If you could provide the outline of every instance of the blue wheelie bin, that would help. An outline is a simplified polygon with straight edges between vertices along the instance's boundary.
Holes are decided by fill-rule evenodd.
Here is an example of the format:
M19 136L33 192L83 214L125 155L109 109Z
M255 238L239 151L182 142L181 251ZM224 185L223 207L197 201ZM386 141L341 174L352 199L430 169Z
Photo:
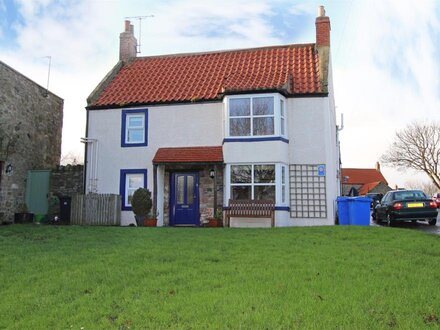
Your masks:
M347 197L337 197L338 217L339 221L339 225L348 225L350 224L349 215L349 198Z
M369 226L370 224L370 207L372 199L367 197L354 197L350 199L348 209L348 214L350 225Z

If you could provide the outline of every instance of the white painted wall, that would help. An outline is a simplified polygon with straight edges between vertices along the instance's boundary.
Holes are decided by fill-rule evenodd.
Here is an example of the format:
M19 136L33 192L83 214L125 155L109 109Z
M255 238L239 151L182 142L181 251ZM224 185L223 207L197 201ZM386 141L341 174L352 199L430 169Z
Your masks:
M147 188L152 191L153 187L153 169L152 160L158 148L163 147L208 146L221 146L223 138L223 121L222 117L223 109L222 102L210 103L164 106L148 106L148 147L135 147L121 148L121 127L122 109L89 110L88 137L98 140L99 145L97 158L98 164L97 193L114 193L119 194L120 169L148 169ZM122 211L121 218L122 225L127 225L134 222L133 212L129 211ZM91 167L94 161L90 147L87 157L87 179L90 179ZM163 169L158 171L158 185L163 182ZM163 214L159 214L158 224L163 224ZM158 208L162 205L158 198ZM164 195L159 189L158 193Z
M190 104L166 106L148 106L148 146L121 148L121 127L122 109L94 110L89 111L88 138L97 140L99 146L96 157L90 147L87 156L87 179L90 179L91 168L96 158L98 164L97 193L119 193L120 169L148 169L147 188L153 190L153 169L152 160L158 148L163 147L207 146L221 146L223 141L224 107L222 102L215 103ZM250 142L229 142L224 144L223 149L225 163L252 163L305 164L326 164L326 175L328 215L327 219L292 219L288 211L276 211L276 226L334 225L335 202L339 189L337 174L339 158L336 137L335 108L331 87L329 97L291 98L286 100L289 143L278 141ZM163 208L164 167L158 166L158 210ZM123 211L121 217L123 226L134 222L133 212ZM163 214L159 214L158 225L163 225ZM225 172L225 184L229 175Z
M288 99L289 125L289 134L290 138L289 149L289 164L326 164L326 169L327 219L290 219L291 225L307 226L308 225L330 225L334 224L335 218L335 200L339 193L338 165L339 159L336 137L336 133L335 110L332 96L330 97L296 98Z

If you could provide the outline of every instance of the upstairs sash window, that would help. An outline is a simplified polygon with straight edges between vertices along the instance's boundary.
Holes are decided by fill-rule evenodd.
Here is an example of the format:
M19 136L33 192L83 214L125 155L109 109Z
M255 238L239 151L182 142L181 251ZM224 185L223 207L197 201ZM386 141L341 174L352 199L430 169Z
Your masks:
M268 138L281 137L287 139L287 123L286 102L284 97L276 93L271 94L258 94L247 96L228 96L226 99L227 109L226 107L225 137L230 138L245 138L249 139L256 138Z
M267 97L253 97L233 98L229 100L229 136L259 136L274 135L275 131L274 126L275 121L274 104L274 97L271 96Z
M121 127L121 147L140 147L148 145L147 137L148 137L148 109L131 109L129 110L122 110Z

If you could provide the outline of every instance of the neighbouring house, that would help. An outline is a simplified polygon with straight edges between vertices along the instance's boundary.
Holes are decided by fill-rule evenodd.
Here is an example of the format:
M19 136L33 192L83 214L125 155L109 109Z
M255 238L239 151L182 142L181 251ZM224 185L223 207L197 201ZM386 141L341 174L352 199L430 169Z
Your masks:
M60 159L63 110L63 100L4 63L0 60L0 222L12 222L14 213L20 211L25 203L30 211L36 211L30 201L31 195L35 194L36 198L41 198L47 205L47 197L43 186L39 186L38 182L43 177L49 179L50 170L58 165ZM33 191L30 187L31 181L35 183Z
M120 34L120 60L90 95L87 101L86 159L85 193L119 193L122 197L121 223L126 226L134 222L130 201L134 191L141 186L153 191L153 209L158 212L158 224L163 226L200 225L218 209L226 209L230 200L271 200L275 202L275 226L333 225L335 221L335 200L340 191L339 172L339 156L330 53L330 21L321 6L316 21L316 42L256 48L141 57L136 57L136 41L131 23L125 20L125 31ZM246 220L231 219L231 226L246 226ZM257 226L270 225L263 218Z
M380 193L384 194L392 189L388 186L388 182L383 175L380 169L380 164L378 161L376 164L376 168L369 169L357 168L341 168L342 186L342 194L346 196L352 194L354 191L356 195L365 195L368 193Z

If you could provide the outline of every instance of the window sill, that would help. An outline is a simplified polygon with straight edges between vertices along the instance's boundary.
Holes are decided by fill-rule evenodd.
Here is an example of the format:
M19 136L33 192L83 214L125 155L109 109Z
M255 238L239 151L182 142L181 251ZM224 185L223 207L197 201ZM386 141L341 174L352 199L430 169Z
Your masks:
M289 143L289 141L287 138L279 136L271 136L269 137L232 137L224 138L223 141L223 145L224 143L235 142L256 142L275 141L280 141L285 143Z

